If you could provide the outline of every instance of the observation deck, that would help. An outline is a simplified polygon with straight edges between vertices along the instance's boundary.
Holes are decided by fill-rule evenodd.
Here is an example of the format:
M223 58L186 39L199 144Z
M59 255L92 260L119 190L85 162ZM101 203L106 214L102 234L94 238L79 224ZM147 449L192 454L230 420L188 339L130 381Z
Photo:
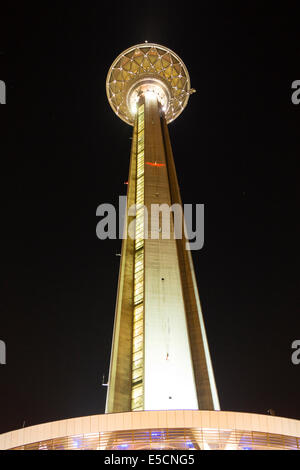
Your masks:
M136 105L140 96L144 93L148 93L155 94L162 107L166 118L167 123L174 121L186 107L189 97L195 90L191 88L189 75L186 67L178 55L171 50L163 46L146 42L129 48L119 55L113 63L108 72L106 83L106 89L108 100L113 110L123 121L133 126L136 109Z

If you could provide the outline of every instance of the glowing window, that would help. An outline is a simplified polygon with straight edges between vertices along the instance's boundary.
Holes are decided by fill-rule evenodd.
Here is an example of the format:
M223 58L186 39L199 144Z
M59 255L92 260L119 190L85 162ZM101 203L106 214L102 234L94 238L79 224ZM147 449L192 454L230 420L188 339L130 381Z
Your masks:
M134 399L142 395L143 393L143 389L142 385L136 385L138 386L134 386L132 390L132 399Z
M143 331L144 325L143 312L144 290L144 253L143 249L144 243L144 154L144 105L140 105L138 109L137 129L135 129L137 140L136 149L137 153L136 170L136 192L135 203L137 207L135 223L136 224L135 237L134 277L134 303L133 316L132 373L132 410L143 409Z

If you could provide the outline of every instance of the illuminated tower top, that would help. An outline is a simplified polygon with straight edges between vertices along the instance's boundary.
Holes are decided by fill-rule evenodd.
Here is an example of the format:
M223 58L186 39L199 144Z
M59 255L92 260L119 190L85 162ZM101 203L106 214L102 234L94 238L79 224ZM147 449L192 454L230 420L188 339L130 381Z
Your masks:
M186 67L178 55L169 49L163 46L151 43L144 43L132 47L126 50L116 58L109 70L106 83L106 89L109 102L113 110L123 121L133 126L136 109L136 105L140 96L145 93L154 93L157 97L162 106L166 119L167 123L171 122L179 116L186 106L189 98L189 95L195 91L190 86L190 78Z

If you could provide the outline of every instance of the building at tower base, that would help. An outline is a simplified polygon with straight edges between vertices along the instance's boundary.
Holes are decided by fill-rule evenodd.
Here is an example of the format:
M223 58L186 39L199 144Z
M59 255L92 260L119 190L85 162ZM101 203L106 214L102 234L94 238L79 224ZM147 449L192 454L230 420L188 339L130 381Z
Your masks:
M76 418L43 424L18 430L0 435L0 450L7 450L144 450L184 450L188 451L205 450L300 450L300 421L292 419L257 414L215 411L173 410L165 411L146 411L108 414Z

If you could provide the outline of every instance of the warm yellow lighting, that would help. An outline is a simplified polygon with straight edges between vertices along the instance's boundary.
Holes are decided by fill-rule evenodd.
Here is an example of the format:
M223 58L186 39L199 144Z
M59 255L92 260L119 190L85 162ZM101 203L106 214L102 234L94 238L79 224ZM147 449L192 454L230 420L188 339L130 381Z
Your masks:
M134 301L133 318L132 369L132 382L131 405L132 411L143 410L144 390L143 385L144 363L143 347L144 333L144 320L143 316L144 308L144 218L144 105L137 106L138 96L135 99L135 113L137 113L137 144L136 195L135 202L137 207L136 218L134 272Z
M158 95L156 95L155 91L150 89L145 92L145 97L151 100L153 100L157 99Z

